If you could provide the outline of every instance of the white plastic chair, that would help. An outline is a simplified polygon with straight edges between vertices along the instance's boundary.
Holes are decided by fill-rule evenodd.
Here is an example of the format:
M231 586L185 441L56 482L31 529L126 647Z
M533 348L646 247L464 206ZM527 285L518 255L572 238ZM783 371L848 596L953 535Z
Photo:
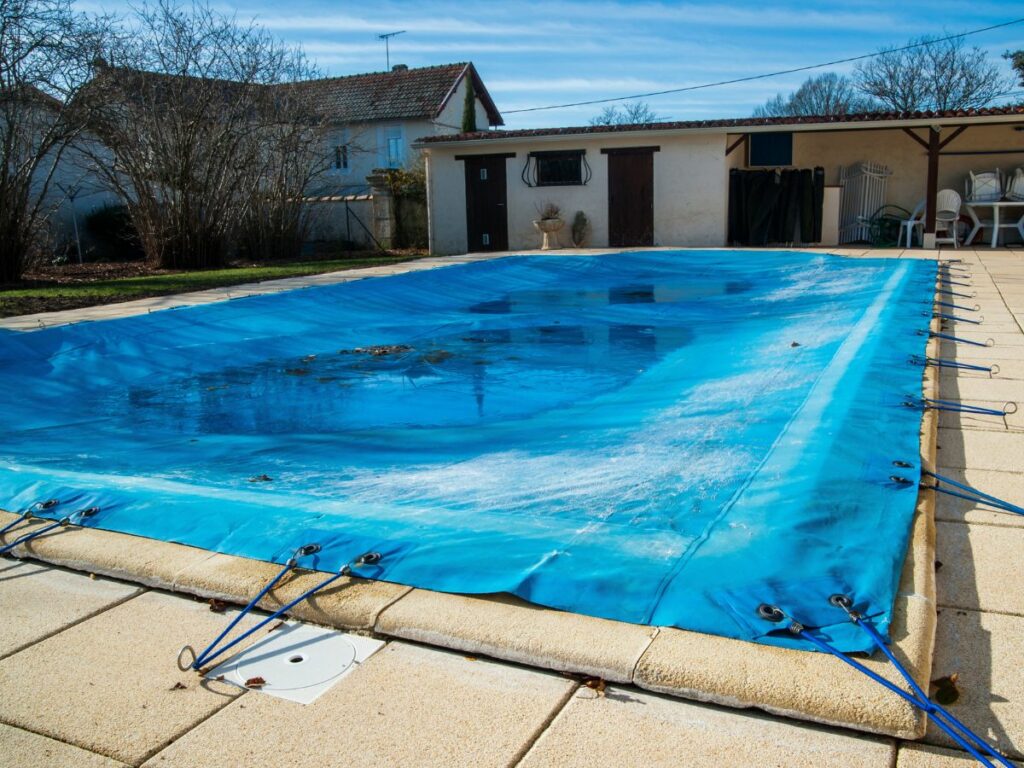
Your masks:
M976 173L969 171L965 183L966 198L972 203L993 202L998 201L1002 198L1004 190L1004 181L1001 169L997 168L991 172Z
M938 192L936 200L936 232L942 231L946 232L946 237L936 239L936 244L943 243L951 243L958 249L958 225L962 203L961 196L955 191L951 189L943 189Z
M921 235L924 225L924 211L926 202L923 198L914 209L909 218L902 223L897 242L897 247L900 247L900 243L905 237L906 241L906 247L909 248L913 246L913 233L916 228L918 231L918 237L919 241L922 239Z

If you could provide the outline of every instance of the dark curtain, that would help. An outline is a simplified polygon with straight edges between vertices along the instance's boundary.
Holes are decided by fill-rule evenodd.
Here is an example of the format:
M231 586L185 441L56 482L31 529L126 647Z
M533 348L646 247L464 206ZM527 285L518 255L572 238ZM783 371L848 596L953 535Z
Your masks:
M729 181L729 240L735 244L761 246L771 243L787 243L799 240L805 243L820 242L824 184L824 169L819 167L814 169L750 170L731 169ZM796 231L799 223L799 239Z

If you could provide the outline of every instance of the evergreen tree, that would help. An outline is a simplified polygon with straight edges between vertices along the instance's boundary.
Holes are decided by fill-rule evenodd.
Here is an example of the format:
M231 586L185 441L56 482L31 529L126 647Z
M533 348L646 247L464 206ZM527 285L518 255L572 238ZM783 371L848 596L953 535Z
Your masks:
M466 85L461 130L465 133L473 132L477 131L476 116L476 96L472 77L468 72L465 81Z

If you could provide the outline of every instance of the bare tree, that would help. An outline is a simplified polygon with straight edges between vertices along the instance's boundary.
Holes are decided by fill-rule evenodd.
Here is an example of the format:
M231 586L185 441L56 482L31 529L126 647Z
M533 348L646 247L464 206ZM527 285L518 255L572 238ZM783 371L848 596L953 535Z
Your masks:
M862 93L883 103L887 108L898 112L967 109L985 106L1008 91L1010 84L980 47L967 47L962 38L948 39L922 37L910 41L911 48L903 50L890 48L881 50L878 55L857 65L854 76L857 86Z
M87 93L97 108L93 127L113 158L96 157L96 167L127 207L148 259L170 268L206 268L222 264L241 239L252 253L273 251L268 240L295 242L302 222L299 210L302 193L322 154L322 121L311 99L302 97L301 83L316 73L299 50L287 47L253 24L244 25L199 3L182 9L163 1L136 9L129 29L111 49L107 62L100 63Z
M626 125L655 123L663 119L657 115L648 103L640 101L628 102L620 106L606 106L601 113L590 120L590 125L598 126L607 125Z
M795 91L786 96L780 93L754 110L754 117L763 117L830 115L840 115L873 111L879 105L860 93L851 79L843 75L827 72L809 78Z
M33 258L41 253L47 223L57 204L51 192L55 176L67 149L83 131L88 116L76 97L87 75L88 62L103 36L103 20L90 20L72 11L70 0L0 0L0 284L18 281Z

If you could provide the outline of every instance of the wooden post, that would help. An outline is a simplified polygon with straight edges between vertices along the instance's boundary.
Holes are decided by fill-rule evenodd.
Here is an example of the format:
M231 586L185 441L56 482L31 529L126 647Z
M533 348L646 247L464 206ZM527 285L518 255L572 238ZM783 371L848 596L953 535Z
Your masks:
M929 135L927 148L928 152L927 182L926 191L926 210L923 243L924 247L930 249L935 247L936 219L936 205L938 177L939 149L940 151L939 130L933 126L929 128Z

